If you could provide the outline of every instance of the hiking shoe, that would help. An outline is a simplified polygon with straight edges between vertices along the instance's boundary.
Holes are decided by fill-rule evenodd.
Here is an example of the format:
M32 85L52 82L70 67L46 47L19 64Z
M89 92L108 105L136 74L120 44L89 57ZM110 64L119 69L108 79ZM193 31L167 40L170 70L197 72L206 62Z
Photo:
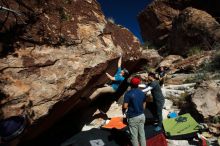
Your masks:
M159 132L162 128L158 126L156 127L155 127L154 131Z
M101 114L105 115L107 114L103 111L99 109L98 109Z

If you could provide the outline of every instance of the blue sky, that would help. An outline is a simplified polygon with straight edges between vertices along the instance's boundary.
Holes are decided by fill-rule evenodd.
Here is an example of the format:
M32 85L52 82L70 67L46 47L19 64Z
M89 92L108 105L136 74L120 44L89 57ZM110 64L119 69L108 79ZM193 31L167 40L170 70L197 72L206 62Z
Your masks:
M127 28L137 37L138 37L141 42L142 42L142 40L138 22L137 19L137 17L138 13L142 11L152 0L99 0L97 1L101 4L102 10L107 18L108 18L112 17L117 25L118 24L119 24Z

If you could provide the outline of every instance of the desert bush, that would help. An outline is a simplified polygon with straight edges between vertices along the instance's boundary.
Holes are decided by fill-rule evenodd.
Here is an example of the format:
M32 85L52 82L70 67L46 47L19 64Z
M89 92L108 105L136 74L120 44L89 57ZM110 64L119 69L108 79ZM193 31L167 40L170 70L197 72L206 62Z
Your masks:
M154 42L149 41L145 41L144 44L142 44L143 49L155 49L156 51L157 47L152 43Z
M205 62L200 70L201 70L209 72L219 72L220 68L220 50L216 51L216 52L212 60L208 62Z
M202 50L200 46L194 46L190 48L187 54L187 56L190 56L199 54L203 51Z
M200 81L205 80L209 79L209 76L206 70L201 71L203 72L197 73L194 75L188 78L184 81L185 85L187 83L191 83L202 82Z
M60 20L63 21L69 21L70 19L70 15L68 15L66 11L65 11L63 7L60 7L59 10Z
M215 68L219 70L220 68L220 50L218 50L218 52L217 50L214 58L212 62L213 66L213 68Z
M108 21L114 24L115 24L115 22L114 18L110 17L108 17L107 20Z
M216 124L219 123L220 123L220 115L218 115L214 116L211 120L211 122Z

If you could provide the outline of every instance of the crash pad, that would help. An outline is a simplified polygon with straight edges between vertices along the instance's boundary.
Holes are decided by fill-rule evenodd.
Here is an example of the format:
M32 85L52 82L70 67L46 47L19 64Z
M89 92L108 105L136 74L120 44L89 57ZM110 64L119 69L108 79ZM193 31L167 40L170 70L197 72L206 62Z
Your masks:
M179 116L175 118L171 118L163 120L163 124L166 136L170 138L175 138L180 139L193 137L195 133L199 131L200 130L200 126L199 125L191 115L187 113Z
M167 142L165 137L163 133L160 133L152 137L147 139L146 142L147 140L147 146L167 146Z
M118 129L122 129L126 127L127 126L123 121L123 117L114 117L112 118L111 118L109 122L103 125L102 128L111 129L113 128Z
M99 146L131 146L131 144L129 140L129 136L123 131L115 129L111 130L107 130L94 128L87 131L83 131L73 136L61 144L61 146Z

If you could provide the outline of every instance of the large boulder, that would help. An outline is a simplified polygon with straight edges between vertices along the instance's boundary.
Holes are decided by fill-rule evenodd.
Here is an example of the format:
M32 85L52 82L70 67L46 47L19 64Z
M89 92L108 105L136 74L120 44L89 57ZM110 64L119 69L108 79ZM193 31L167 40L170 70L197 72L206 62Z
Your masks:
M164 59L160 62L159 66L165 66L171 68L173 68L175 63L178 62L182 61L183 59L184 61L183 57L182 57L178 55L168 55L167 57L163 58Z
M143 40L147 43L152 43L160 49L160 53L164 55L173 54L186 55L189 48L198 46L210 49L215 48L216 44L219 44L219 36L220 38L219 30L219 26L220 18L219 20L220 13L219 9L220 1L216 0L211 1L205 0L179 0L175 1L171 0L156 0L149 5L138 15L138 19L140 27ZM202 46L199 45L202 44Z
M204 51L194 55L190 56L186 58L184 58L178 55L169 55L162 60L159 65L160 66L165 66L170 68L170 73L181 72L183 73L198 72L198 68L199 69L202 67L207 67L204 69L208 70L208 66L212 67L211 66L210 64L215 56L216 51L214 50L212 51Z
M196 105L196 109L197 109L199 113L203 115L205 119L210 118L208 117L213 117L219 114L220 114L220 87L216 82L212 81L203 81L198 87L192 97L192 102Z
M176 15L177 17L179 13L179 10L171 7L169 2L163 1L155 1L152 3L143 10L138 16L138 21L140 26L142 38L143 38L144 42L149 42L155 44L153 45L161 46L165 44L168 38L169 31L171 30L172 26L172 21Z
M90 0L60 1L56 0L46 1L37 1L33 0L27 1L20 1L12 0L6 4L1 2L2 6L10 8L22 15L5 12L0 17L0 22L4 22L0 39L1 48L0 69L1 72L0 77L0 119L4 119L13 116L24 114L26 115L31 126L27 130L25 138L30 139L38 135L49 127L69 111L77 107L82 104L81 96L87 96L93 92L98 86L108 82L107 78L104 73L108 72L113 75L116 70L119 53L123 53L123 66L126 66L131 71L141 59L141 51L140 44L136 37L128 30L122 27L106 21L99 4L94 0Z
M181 61L175 63L174 65L177 70L177 71L188 72L198 72L198 70L202 68L202 67L208 71L208 66L213 59L215 55L216 51L212 50L214 51L204 51L198 54L196 54L184 59ZM205 68L206 66L207 68Z
M144 57L147 61L147 67L154 67L158 66L158 65L161 61L163 58L163 57L159 55L158 51L153 49L144 49L142 52L143 59Z
M169 37L170 35L168 42L168 47L173 54L178 54L186 56L189 54L191 48L193 52L197 51L215 49L216 49L214 45L219 42L220 38L220 24L209 14L207 12L196 9L189 7L182 11L173 21L173 25Z

